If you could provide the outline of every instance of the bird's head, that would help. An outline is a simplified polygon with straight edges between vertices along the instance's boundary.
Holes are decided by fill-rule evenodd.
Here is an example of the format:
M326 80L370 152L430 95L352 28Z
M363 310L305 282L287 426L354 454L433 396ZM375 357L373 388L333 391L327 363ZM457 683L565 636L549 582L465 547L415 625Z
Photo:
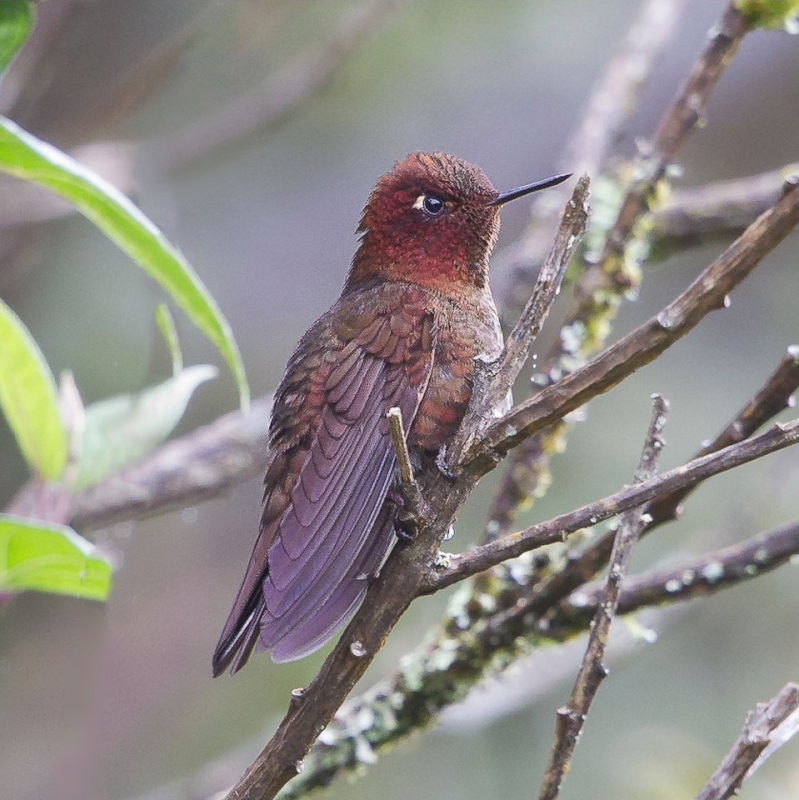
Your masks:
M361 240L350 270L348 285L358 285L377 279L398 280L446 290L465 283L481 287L487 283L488 262L499 232L499 209L503 203L565 180L569 176L563 175L499 194L480 168L454 156L440 153L414 153L395 165L391 171L379 179L363 211L358 230Z

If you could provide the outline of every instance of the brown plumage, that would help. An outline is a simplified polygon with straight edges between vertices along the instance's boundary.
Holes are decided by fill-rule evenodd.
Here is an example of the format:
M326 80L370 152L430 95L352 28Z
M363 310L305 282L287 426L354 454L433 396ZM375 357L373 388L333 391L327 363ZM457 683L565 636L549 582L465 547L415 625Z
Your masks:
M474 358L497 356L503 347L498 317L488 283L488 260L499 230L499 206L505 201L565 179L566 175L499 195L479 168L445 154L413 154L380 179L364 210L358 230L362 238L340 298L301 338L276 392L269 436L269 457L260 530L245 576L213 656L213 674L241 669L255 646L271 650L274 662L296 660L322 646L353 613L394 540L396 505L390 494L396 462L384 414L393 405L402 410L410 453L423 470L460 424L471 395Z

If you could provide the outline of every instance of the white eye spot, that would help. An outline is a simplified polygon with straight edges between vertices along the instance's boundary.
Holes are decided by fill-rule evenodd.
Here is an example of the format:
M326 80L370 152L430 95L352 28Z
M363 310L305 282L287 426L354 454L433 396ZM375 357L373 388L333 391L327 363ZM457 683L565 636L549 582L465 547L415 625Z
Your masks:
M446 205L444 200L439 196L432 194L422 194L414 201L413 208L425 212L428 216L433 217L440 215L444 212Z

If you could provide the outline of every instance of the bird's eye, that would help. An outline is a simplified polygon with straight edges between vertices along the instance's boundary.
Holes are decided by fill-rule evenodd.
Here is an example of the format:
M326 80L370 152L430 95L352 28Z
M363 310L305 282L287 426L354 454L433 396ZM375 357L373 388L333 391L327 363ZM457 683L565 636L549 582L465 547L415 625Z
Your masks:
M441 198L435 195L420 195L414 204L414 208L420 209L430 216L439 216L445 209L445 203Z

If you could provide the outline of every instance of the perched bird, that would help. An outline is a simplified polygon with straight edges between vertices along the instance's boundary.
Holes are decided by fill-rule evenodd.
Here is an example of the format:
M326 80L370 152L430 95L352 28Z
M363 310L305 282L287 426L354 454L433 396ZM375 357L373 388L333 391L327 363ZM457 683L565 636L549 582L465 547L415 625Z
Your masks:
M324 645L352 614L380 567L394 539L399 494L392 491L396 461L384 415L391 406L399 407L406 427L408 449L417 466L430 468L438 451L457 430L470 400L475 357L498 357L504 343L488 279L488 261L498 235L501 204L567 179L566 174L498 194L481 169L451 155L414 153L379 180L364 208L358 229L360 242L339 300L301 337L275 395L269 434L269 456L260 531L237 596L212 658L215 677L230 666L233 674L245 664L255 646L270 650L275 663L298 659Z

